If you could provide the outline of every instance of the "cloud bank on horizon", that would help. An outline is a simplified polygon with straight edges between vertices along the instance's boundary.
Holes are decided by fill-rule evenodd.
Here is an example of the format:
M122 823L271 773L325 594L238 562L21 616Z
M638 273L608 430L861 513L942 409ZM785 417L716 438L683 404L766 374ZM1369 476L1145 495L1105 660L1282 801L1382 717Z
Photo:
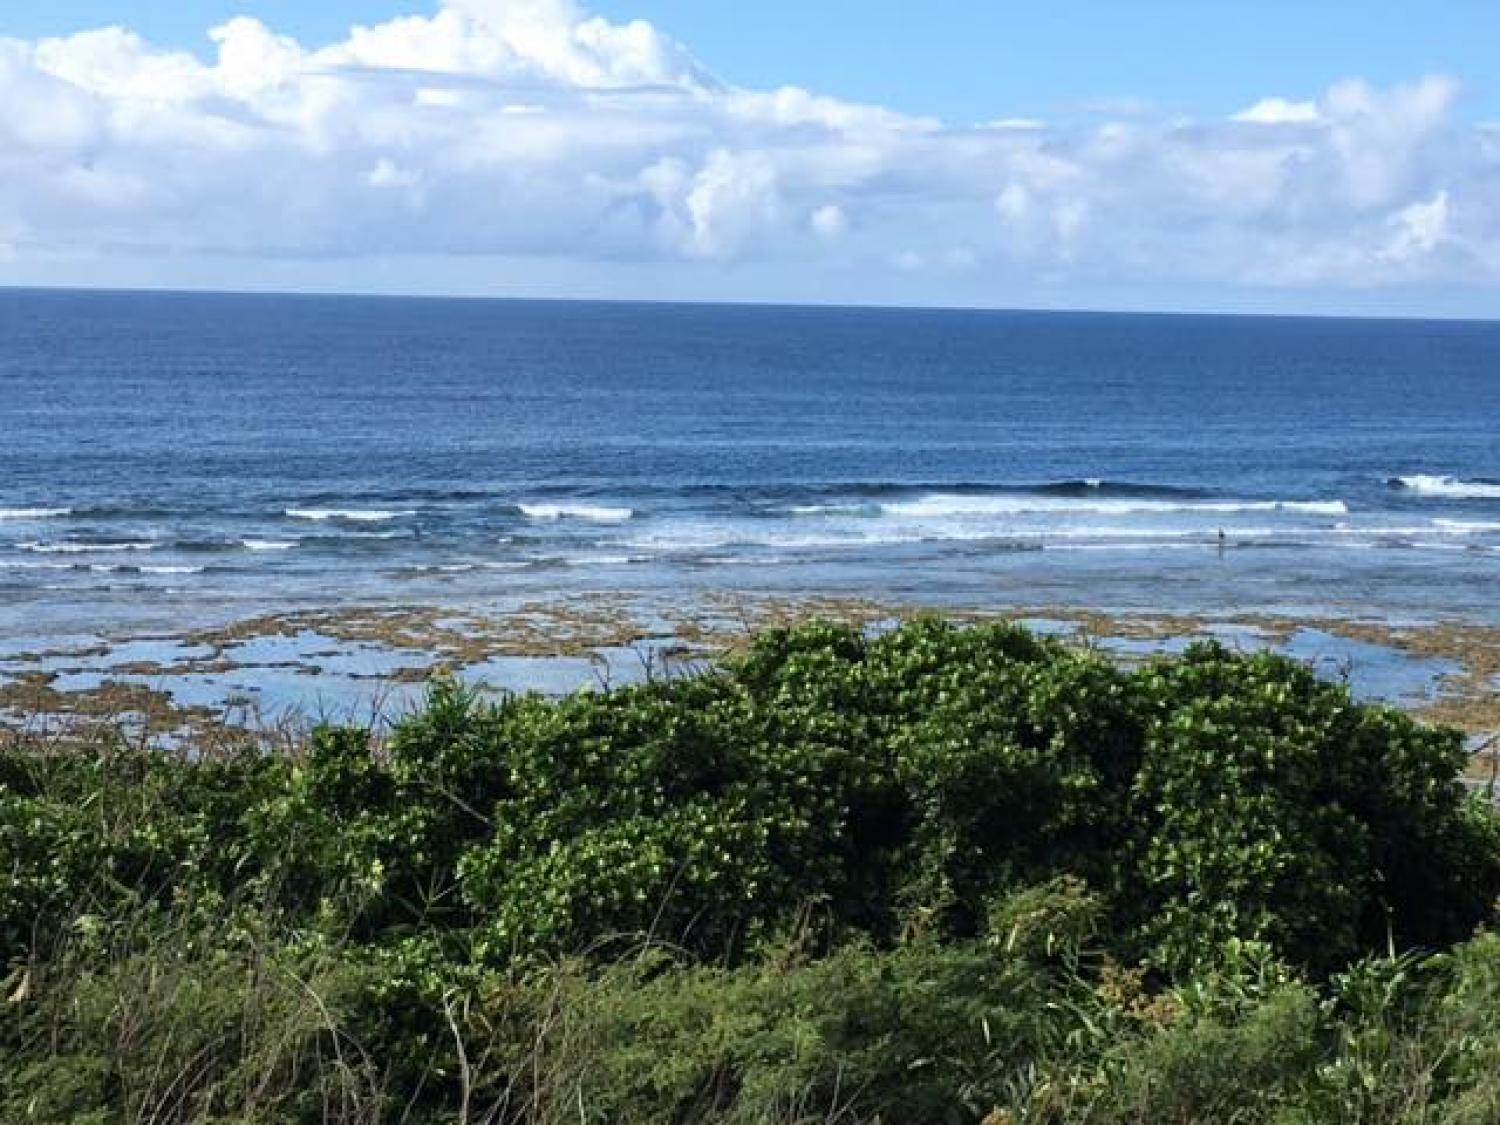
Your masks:
M1345 78L1310 101L1267 95L1226 120L1187 119L1125 105L1057 122L1002 119L975 125L943 122L797 89L747 90L722 82L683 46L646 22L610 23L569 0L442 0L435 12L353 29L341 43L307 47L246 16L212 29L210 57L157 48L121 27L32 42L0 37L0 276L26 278L28 267L113 259L355 262L404 256L511 259L650 268L650 277L752 271L768 285L807 269L878 282L882 295L1009 294L1039 284L1057 293L1133 285L1257 289L1500 288L1500 126L1461 122L1454 112L1458 81L1435 75L1384 88ZM829 298L859 300L856 286Z

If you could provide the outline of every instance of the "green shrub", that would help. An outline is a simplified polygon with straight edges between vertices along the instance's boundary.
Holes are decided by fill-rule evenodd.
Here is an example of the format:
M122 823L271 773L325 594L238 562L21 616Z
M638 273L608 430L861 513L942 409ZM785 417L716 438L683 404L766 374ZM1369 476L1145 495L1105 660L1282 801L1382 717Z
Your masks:
M1200 645L1178 661L1156 663L1140 677L1153 716L1132 794L1135 830L1127 889L1150 953L1165 967L1181 972L1212 958L1229 938L1268 942L1282 955L1322 972L1333 969L1365 950L1457 939L1486 916L1500 887L1493 817L1469 806L1455 777L1463 764L1457 734L1427 729L1388 709L1355 707L1343 687L1319 682L1307 667L1277 655L1237 656L1216 645Z
M649 932L709 953L724 952L787 925L806 902L842 894L844 837L853 772L846 749L808 732L789 738L785 725L756 710L745 692L729 677L711 676L669 685L629 689L609 696L579 695L559 704L524 698L503 706L496 725L496 752L508 763L508 791L493 808L493 835L466 854L460 865L465 897L485 923L479 947L492 961L530 950L577 951L601 937Z
M1480 1122L1500 1119L1500 947L1491 935L1468 939L1500 896L1500 818L1461 794L1459 737L1351 698L1295 662L1204 646L1132 671L1004 624L964 628L922 619L879 636L823 623L763 634L745 655L706 675L554 700L527 695L488 702L445 680L382 740L362 729L322 728L296 753L157 754L115 742L0 755L0 1121L422 1121L983 1122Z

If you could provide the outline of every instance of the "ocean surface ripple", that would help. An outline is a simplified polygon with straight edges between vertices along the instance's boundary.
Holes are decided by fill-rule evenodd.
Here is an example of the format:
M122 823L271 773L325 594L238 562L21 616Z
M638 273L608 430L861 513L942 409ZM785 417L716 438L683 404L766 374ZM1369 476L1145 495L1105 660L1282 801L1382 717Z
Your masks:
M114 620L345 601L457 602L605 587L677 591L744 588L981 600L1054 598L1172 607L1353 603L1382 614L1495 615L1500 545L1500 325L1454 323L66 293L0 292L0 631L11 637L42 627L108 629Z

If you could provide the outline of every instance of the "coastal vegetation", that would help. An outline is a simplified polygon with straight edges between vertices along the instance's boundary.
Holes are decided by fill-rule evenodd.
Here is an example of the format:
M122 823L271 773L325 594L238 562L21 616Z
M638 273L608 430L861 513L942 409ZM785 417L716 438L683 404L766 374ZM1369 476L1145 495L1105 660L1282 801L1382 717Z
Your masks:
M717 667L612 690L486 700L445 679L388 732L325 726L292 750L224 743L167 753L121 737L55 744L16 738L0 755L0 1122L685 1122L758 1123L1493 1122L1500 1116L1500 937L1488 931L1500 892L1500 818L1462 787L1463 738L1386 706L1363 705L1295 660L1206 644L1132 668L1012 626L919 619L879 634L825 622L769 630Z

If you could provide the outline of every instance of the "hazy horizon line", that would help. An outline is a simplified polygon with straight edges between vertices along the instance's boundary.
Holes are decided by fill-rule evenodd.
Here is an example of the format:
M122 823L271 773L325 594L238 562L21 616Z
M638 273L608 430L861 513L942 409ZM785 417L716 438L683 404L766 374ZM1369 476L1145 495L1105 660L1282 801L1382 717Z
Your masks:
M222 297L474 303L489 303L751 309L1051 315L1068 316L1129 316L1169 318L1350 321L1380 323L1500 324L1500 317L1453 314L1298 312L1211 308L1134 308L1087 305L1012 305L782 300L735 298L641 298L469 293L395 292L372 290L306 289L157 286L89 286L58 284L0 284L0 294L30 293L132 296Z

